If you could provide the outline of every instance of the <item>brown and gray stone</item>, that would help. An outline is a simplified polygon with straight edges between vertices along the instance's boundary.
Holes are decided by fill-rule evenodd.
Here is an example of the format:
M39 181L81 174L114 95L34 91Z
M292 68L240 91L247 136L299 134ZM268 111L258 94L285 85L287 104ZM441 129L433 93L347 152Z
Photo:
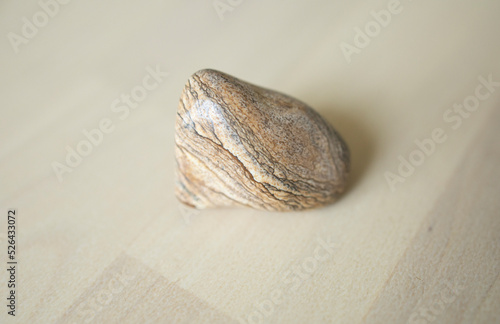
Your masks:
M286 95L250 84L226 74L213 70L201 70L190 77L182 93L177 115L175 141L176 145L177 175L176 195L180 201L192 207L203 208L222 206L246 206L258 209L277 211L297 210L318 207L333 202L344 190L349 170L349 150L341 137L322 117L306 104Z

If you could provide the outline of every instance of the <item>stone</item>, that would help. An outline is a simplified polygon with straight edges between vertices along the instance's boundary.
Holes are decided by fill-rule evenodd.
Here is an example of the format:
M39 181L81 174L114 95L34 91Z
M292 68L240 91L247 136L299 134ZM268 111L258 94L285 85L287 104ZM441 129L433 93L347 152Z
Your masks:
M301 101L275 91L256 86L215 70L206 69L197 72L189 78L180 98L175 129L175 152L177 164L176 197L184 204L197 208L243 206L272 211L290 211L320 207L335 201L345 189L350 165L350 157L347 145L338 133L316 112Z

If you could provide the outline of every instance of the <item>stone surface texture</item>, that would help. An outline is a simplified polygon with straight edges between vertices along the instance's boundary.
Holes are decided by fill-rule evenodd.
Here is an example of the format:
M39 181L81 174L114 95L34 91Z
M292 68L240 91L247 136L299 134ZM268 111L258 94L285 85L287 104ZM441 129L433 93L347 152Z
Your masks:
M323 206L332 202L344 191L349 170L349 151L343 139L319 114L302 102L283 94L247 83L224 73L209 69L199 71L190 77L182 93L178 109L175 138L177 167L176 197L187 205L198 208L233 206L246 206L262 210L281 211L299 210Z

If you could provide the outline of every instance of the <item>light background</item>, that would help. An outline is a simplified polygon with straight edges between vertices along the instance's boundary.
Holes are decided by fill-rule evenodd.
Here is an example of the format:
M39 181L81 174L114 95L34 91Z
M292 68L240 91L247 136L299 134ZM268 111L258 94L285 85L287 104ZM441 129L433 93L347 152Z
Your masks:
M168 323L172 322L309 323L500 323L500 168L500 87L454 130L443 118L444 112L474 93L480 76L500 81L500 2L492 0L458 1L400 0L401 12L348 63L340 44L353 44L357 27L362 29L375 18L369 13L386 9L391 1L220 1L233 9L219 15L211 0L173 1L72 1L59 7L53 17L22 45L12 46L12 32L22 38L24 26L43 10L39 4L55 1L1 1L0 5L0 83L1 95L0 144L0 229L2 269L7 259L7 208L18 209L18 310L14 320L1 305L0 322L28 323ZM313 106L344 136L352 152L352 175L347 193L337 203L322 209L298 213L269 213L243 209L196 211L180 206L174 196L174 123L179 96L189 75L202 68L215 68L250 82L289 94ZM418 148L413 141L431 137L434 128L442 128L448 138L392 191L384 176L386 172L398 173L399 156L406 158ZM97 128L102 118L110 118L114 127L81 163L58 180L52 163L66 163L67 146L74 149L85 137L83 131ZM169 73L123 121L111 108L112 102L141 84L149 66ZM313 262L320 240L334 243L325 260ZM0 271L0 293L4 304L7 294L8 272Z

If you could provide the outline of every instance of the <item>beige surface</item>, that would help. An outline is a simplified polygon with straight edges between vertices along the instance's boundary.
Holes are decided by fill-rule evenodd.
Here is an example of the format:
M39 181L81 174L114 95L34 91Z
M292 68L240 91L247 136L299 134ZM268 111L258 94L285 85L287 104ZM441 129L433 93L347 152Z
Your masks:
M9 32L21 35L25 16L30 22L41 8L36 2L4 1L0 4L0 34L4 35L0 49L2 118L0 128L0 208L1 268L6 262L6 208L18 208L18 308L15 320L6 314L6 306L0 308L0 322L39 323L239 322L300 323L500 323L500 168L500 92L498 86L456 130L442 115L476 91L479 76L500 81L500 3L496 1L401 1L400 13L348 63L341 51L342 42L353 44L356 27L363 28L374 19L369 12L390 7L389 1L243 1L219 17L211 1L74 1L65 5L16 52L9 42ZM178 101L184 83L192 72L210 66L254 83L290 94L318 109L341 133L352 150L353 172L348 192L334 206L308 212L275 214L242 209L195 211L179 206L174 197L173 125ZM391 190L383 174L397 173L400 155L407 159L417 147L413 141L431 137L435 128L441 128L446 138L407 179ZM96 128L108 118L112 129L82 162L59 181L52 167L53 162L65 163L67 145L74 149L85 137L82 131ZM169 73L128 116L111 103L141 84L149 66ZM0 296L6 298L7 271L0 271Z

